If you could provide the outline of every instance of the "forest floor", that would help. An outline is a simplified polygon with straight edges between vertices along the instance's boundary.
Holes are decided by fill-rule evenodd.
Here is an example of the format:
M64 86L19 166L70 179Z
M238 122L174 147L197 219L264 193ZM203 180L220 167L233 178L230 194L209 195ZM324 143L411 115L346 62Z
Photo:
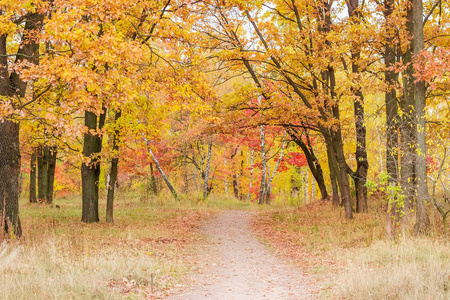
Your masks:
M169 299L274 299L315 299L318 291L312 279L301 273L299 269L271 253L267 247L260 242L252 231L251 220L256 212L231 210L220 213L203 225L204 232L208 235L207 244L203 250L202 267L199 268L199 274L194 275L189 281L188 286L183 290L173 291L173 295Z
M211 197L207 202L189 196L177 201L165 196L147 198L131 193L118 193L115 208L115 224L105 223L103 214L99 223L85 224L81 222L81 197L77 196L57 199L57 205L31 204L23 197L20 206L23 235L19 241L12 237L0 243L0 299L166 299L313 299L450 299L450 243L443 238L441 217L430 208L430 233L424 237L404 236L395 241L386 238L384 233L385 209L383 198L371 200L370 213L356 214L352 220L345 220L342 209L335 208L328 202L316 201L297 207L278 201L269 206L262 206L222 196ZM100 201L100 211L105 212L106 202Z

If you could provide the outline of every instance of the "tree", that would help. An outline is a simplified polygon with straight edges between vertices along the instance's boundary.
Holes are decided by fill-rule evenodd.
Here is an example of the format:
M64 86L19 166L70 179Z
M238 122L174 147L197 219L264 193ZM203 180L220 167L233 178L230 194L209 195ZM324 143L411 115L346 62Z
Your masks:
M2 121L0 124L0 177L4 179L0 183L0 198L2 202L0 209L1 225L1 232L13 236L20 237L22 233L18 207L19 188L18 188L20 169L19 128L19 124L14 118L14 110L19 109L24 105L21 101L25 96L28 83L20 78L20 71L16 69L10 73L10 65L8 49L8 38L15 38L14 32L2 31L0 34L0 96L2 96L2 106L5 107L2 112ZM15 19L16 14L13 7L12 11L1 11L2 22L9 24L25 24L22 34L22 38L15 56L14 65L22 65L28 63L33 64L37 64L39 57L39 41L36 35L42 27L42 23L44 18L44 14L39 7L34 7L34 11L28 11L20 17Z

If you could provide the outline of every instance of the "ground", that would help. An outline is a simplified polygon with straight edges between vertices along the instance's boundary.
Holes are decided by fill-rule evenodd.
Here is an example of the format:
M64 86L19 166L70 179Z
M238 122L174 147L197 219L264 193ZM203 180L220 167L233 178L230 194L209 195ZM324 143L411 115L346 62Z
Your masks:
M168 299L305 299L315 299L316 291L311 279L302 274L297 268L271 253L255 236L251 229L250 220L254 212L242 211L226 211L219 214L204 224L203 229L208 236L207 245L203 250L203 266L199 268L200 273L191 278L187 287L182 290L174 291Z

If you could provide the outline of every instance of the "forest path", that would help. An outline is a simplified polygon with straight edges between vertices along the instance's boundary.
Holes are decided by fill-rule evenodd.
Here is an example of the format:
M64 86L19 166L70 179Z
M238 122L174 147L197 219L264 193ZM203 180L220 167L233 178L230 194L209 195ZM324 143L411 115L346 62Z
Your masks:
M252 233L250 222L253 212L239 211L227 211L218 215L206 223L203 228L210 238L210 244L205 254L206 265L212 266L206 272L193 278L191 288L178 295L170 297L170 299L229 299L314 299L316 295L308 283L308 279L291 265L276 257L263 246Z

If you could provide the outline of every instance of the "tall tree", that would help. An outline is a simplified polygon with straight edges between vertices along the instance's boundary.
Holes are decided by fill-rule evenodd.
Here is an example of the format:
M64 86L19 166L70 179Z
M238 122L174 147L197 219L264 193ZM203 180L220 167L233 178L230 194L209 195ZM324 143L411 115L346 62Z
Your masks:
M416 155L415 164L417 191L416 210L416 230L420 233L424 233L427 229L430 221L426 210L425 203L429 201L429 196L427 183L426 146L426 126L425 121L426 91L425 80L418 78L416 74L414 77L414 92L415 118L416 124L415 128L416 148ZM415 65L424 63L421 60L421 51L424 50L424 37L423 28L424 24L423 17L423 5L422 0L412 0L413 10L413 22L414 26L413 33L413 51L415 58ZM416 69L415 74L419 73L421 71Z
M1 233L5 233L15 236L20 237L22 233L21 225L19 215L19 206L18 204L19 192L20 157L21 159L19 144L19 123L13 119L13 115L8 114L2 116L2 122L0 122L0 179L0 198L1 203L0 207ZM19 108L21 104L17 102L17 98L24 98L27 86L27 82L21 79L17 69L9 73L9 57L11 53L8 53L8 32L0 32L0 96L2 96L2 104L8 106L7 101L11 100L13 110ZM36 10L33 12L28 12L16 21L19 25L25 21L25 24L17 53L15 53L15 65L27 62L33 64L37 64L39 60L39 41L37 35L39 33L44 17L43 13ZM8 13L2 10L0 14Z

